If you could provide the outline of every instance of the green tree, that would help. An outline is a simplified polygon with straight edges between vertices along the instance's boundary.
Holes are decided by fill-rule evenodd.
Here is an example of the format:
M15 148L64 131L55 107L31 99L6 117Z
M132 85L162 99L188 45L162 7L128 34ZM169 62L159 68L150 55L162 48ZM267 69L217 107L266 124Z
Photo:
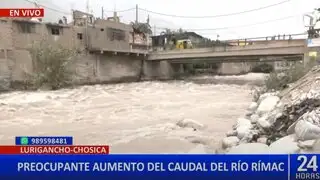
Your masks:
M40 88L44 86L53 89L58 89L64 86L68 85L72 83L72 79L74 72L71 67L77 51L72 49L68 49L58 45L50 45L47 41L42 41L38 44L34 44L31 50L32 59L33 65L33 73L29 75L29 84L33 86L33 88Z

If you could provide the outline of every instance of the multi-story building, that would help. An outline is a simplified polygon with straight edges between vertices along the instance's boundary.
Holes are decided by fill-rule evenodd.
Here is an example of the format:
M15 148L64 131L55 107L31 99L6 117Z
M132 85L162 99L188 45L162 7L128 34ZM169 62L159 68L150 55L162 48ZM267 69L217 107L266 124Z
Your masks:
M58 23L44 23L36 20L26 19L22 19L4 18L0 19L0 79L5 79L6 76L16 81L24 80L25 74L32 71L32 60L30 50L34 44L43 40L53 45L57 44L69 49L77 49L79 53L86 52L93 54L99 54L110 53L114 55L117 54L124 54L128 55L133 54L145 54L149 51L145 49L135 49L130 42L130 36L133 31L132 26L116 21L101 19L94 19L93 15L88 14L80 11L73 11L74 22L69 23L65 20ZM113 58L128 59L125 57L119 57L121 56ZM94 62L87 62L87 64L97 64Z

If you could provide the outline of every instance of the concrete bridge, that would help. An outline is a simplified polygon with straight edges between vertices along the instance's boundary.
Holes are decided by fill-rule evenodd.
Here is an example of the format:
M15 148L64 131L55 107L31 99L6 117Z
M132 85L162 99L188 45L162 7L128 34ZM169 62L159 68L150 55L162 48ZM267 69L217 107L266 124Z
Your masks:
M254 41L252 45L240 46L213 47L209 48L189 49L181 50L161 51L149 53L148 60L151 61L167 61L171 63L187 63L197 61L223 62L256 61L260 61L261 59L268 60L301 60L306 52L307 42L305 39L292 39L290 40L278 40L258 41Z

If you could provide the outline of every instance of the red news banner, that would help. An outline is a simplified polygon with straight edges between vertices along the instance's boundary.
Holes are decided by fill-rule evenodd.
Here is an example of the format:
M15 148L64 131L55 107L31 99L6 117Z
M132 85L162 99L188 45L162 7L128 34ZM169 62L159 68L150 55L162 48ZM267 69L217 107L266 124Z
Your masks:
M16 9L10 8L3 9L4 8L0 9L0 17L33 17L44 17L44 9L42 8L20 8Z
M109 146L83 146L79 145L63 146L27 146L23 145L25 146L0 146L0 154L93 154L109 154Z

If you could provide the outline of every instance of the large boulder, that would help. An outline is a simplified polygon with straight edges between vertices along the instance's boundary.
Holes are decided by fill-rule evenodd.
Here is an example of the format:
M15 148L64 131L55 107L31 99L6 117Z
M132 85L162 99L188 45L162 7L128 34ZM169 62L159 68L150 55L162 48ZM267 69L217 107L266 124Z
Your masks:
M317 139L313 141L313 144L312 141L310 141L308 142L308 146L310 146L309 142L310 143L312 143L311 147L306 148L305 146L305 148L301 148L301 149L300 153L307 154L307 153L318 154L320 153L320 139Z
M251 126L251 121L245 118L238 118L236 123L234 127L237 128L243 126Z
M246 135L250 133L251 127L252 126L247 125L249 126L240 126L236 129L237 133L237 137L240 139L244 138Z
M258 106L258 103L254 102L252 102L248 108L249 109L247 110L252 112L256 110Z
M237 146L232 147L226 154L267 154L268 152L268 146L266 144L256 143L249 143L245 144L241 144Z
M267 144L268 140L268 138L266 137L261 137L257 139L257 141L258 143Z
M237 136L237 131L233 130L231 130L227 132L226 135L228 137L233 136Z
M302 141L316 139L320 138L320 127L317 126L309 122L304 120L299 120L295 126L295 133L297 137L297 139Z
M271 95L262 100L258 107L257 112L260 115L262 115L271 111L275 108L280 99L278 96L275 96Z
M234 127L236 130L238 138L241 139L247 134L251 131L250 130L252 127L251 121L247 119L243 118L238 118L237 122Z
M300 147L302 149L312 149L316 141L317 140L308 140L304 141L298 141L298 147Z
M269 93L265 93L260 95L258 100L257 103L258 105L264 100L268 97L271 96L276 96L276 93L268 92Z
M253 116L252 114L250 118L251 122L252 123L257 123L258 119L259 119L259 115L255 114L253 114Z
M289 126L287 130L287 134L290 134L288 135L293 134L295 133L295 129L297 122L295 122Z
M253 141L257 141L256 140L259 136L259 132L260 134L259 130L255 129L251 129L246 133L245 134L242 138L241 137L240 143L248 143Z
M300 148L299 149L298 144L296 141L296 137L293 133L293 135L290 135L283 137L276 141L272 143L269 147L269 153L272 154L294 154L299 152Z
M229 136L231 137L227 137L222 140L222 147L225 149L238 145L239 141L240 141L238 137L234 136Z
M267 120L268 116L266 115L264 115L264 116L258 119L257 124L257 125L263 129L267 129L271 127L271 125Z

